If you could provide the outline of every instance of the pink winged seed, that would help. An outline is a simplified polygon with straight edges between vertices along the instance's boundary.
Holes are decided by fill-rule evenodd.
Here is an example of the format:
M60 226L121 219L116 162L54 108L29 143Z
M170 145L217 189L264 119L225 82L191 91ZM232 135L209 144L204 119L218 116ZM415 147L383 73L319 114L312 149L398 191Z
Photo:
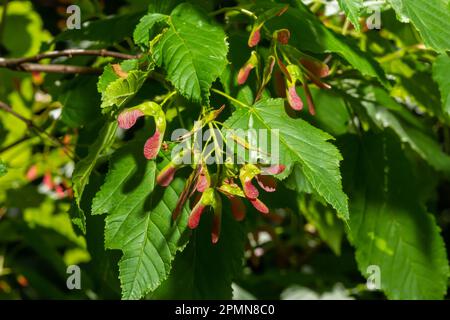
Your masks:
M246 82L251 71L254 67L254 66L250 64L246 64L245 66L241 68L238 74L237 80L239 85L243 85Z
M157 129L155 133L155 134L147 140L144 146L144 157L150 160L156 158L160 148L160 133Z
M243 188L244 186L244 192L247 198L251 199L255 199L259 196L259 192L257 188L253 185L251 179L247 179L244 183Z
M261 171L263 174L276 175L281 173L285 170L285 166L281 164L276 164L278 165L273 165L269 167L263 168L261 168Z
M276 190L277 183L276 181L273 177L265 175L258 175L257 174L256 179L260 187L267 192L275 192Z
M296 92L296 88L295 85L292 85L288 90L288 94L287 96L289 104L293 110L300 111L303 109L303 102Z
M163 187L165 187L169 186L173 179L176 171L176 167L172 164L170 164L162 170L158 175L156 180L157 184Z
M257 199L250 199L251 204L260 212L264 214L268 214L269 212L269 210L267 206L260 200L256 198Z
M255 47L260 42L261 36L260 29L262 28L257 28L253 30L248 41L248 46L251 47Z
M201 216L206 206L199 201L195 206L192 211L189 217L188 224L188 225L190 229L196 229L199 224Z
M142 111L135 109L136 110L127 111L127 110L121 113L118 117L118 123L120 128L125 129L129 129L134 126L138 118L139 118L145 115Z
M221 216L219 215L215 215L213 221L213 223L211 233L211 241L214 245L215 244L218 242L220 234L221 226Z

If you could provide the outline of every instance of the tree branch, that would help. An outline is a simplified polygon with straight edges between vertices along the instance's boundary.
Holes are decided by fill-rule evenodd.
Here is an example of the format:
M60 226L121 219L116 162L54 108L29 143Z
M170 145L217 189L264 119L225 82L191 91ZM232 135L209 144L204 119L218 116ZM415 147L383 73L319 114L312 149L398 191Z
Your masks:
M18 113L13 110L10 106L5 103L1 101L0 102L0 109L1 109L8 113L12 115L26 124L28 128L32 129L36 132L38 136L43 135L47 137L52 143L62 148L66 155L73 160L73 156L69 153L71 153L67 146L63 144L60 140L55 137L54 137L49 134L44 130L38 126L31 120L24 117Z
M6 66L6 68L16 71L31 72L57 73L70 74L101 74L102 70L101 68L97 68L78 66L58 64L47 64L47 65L35 63L20 63L22 64ZM1 62L0 63L0 67L2 67Z
M35 55L31 57L17 58L8 59L0 58L0 67L6 68L17 71L34 72L57 73L85 74L94 73L96 74L101 73L102 69L98 68L57 64L52 65L50 64L38 64L37 62L46 59L51 59L61 57L86 56L111 57L124 60L131 59L136 59L142 56L140 55L132 55L109 51L104 49L98 50L72 49L57 51L52 51Z
M0 154L1 154L5 152L26 141L27 141L33 137L27 135L4 147L0 148Z

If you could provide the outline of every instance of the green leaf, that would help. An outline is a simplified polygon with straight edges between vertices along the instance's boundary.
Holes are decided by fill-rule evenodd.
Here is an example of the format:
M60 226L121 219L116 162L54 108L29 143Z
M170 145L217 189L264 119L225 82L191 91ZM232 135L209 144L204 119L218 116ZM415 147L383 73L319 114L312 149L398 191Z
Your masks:
M279 178L285 178L291 167L296 163L300 164L304 175L309 183L319 195L335 208L341 218L348 219L349 214L348 210L347 197L342 189L339 163L342 159L340 152L335 146L327 141L334 138L330 135L312 126L304 120L290 118L285 112L283 99L260 100L256 105L238 109L225 123L225 128L244 129L266 129L279 139L279 151L280 163L285 165L288 169ZM262 150L270 154L270 150Z
M162 299L232 299L232 282L242 269L243 263L244 246L246 241L246 236L241 223L235 221L231 214L230 210L225 201L222 220L222 228L220 238L218 243L214 245L211 242L211 238L212 212L205 213L198 228L194 230L189 243L182 253L176 257L172 271L169 277L154 294L151 298Z
M0 158L0 177L1 177L7 174L8 172L8 167L7 163L6 163L2 160Z
M445 114L450 115L450 58L447 54L443 54L437 58L433 66L433 76L434 80L438 83L440 89L442 102L442 107Z
M450 156L444 153L437 139L424 132L419 128L410 124L401 117L404 113L404 107L400 105L387 94L384 90L376 88L368 89L375 94L376 102L362 102L372 120L381 128L390 128L395 132L402 142L407 143L411 148L415 152L437 170L450 174ZM394 107L399 110L391 110Z
M227 63L228 43L227 45L226 36L222 28L211 23L207 17L192 5L185 3L176 7L172 13L169 20L170 28L164 33L162 37L155 46L153 53L158 65L162 66L166 69L168 78L179 91L187 98L197 102L203 102L207 103L209 100L209 91L212 84L221 74Z
M384 86L389 87L390 85L386 78L385 73L378 63L368 54L362 51L358 48L357 44L327 28L319 19L306 8L300 0L295 0L296 7L290 7L288 11L283 15L283 19L275 19L268 23L271 29L277 29L286 28L291 30L291 37L289 43L302 51L309 51L315 53L333 52L336 53L349 63L362 74L371 77L377 78Z
M113 16L102 19L87 22L83 24L81 29L77 29L67 30L56 37L56 41L77 41L75 42L88 41L98 42L105 45L109 45L120 42L131 35L140 18L146 13L144 12L138 12L134 13Z
M329 133L335 137L345 134L349 131L349 123L351 123L351 119L344 100L342 96L331 90L323 90L312 87L310 89L316 109L316 115L311 117L311 123ZM303 90L299 89L298 91L303 99L303 101L307 101Z
M73 223L78 226L84 234L86 231L85 216L80 204L83 193L86 186L89 182L89 178L98 160L109 148L114 141L117 126L117 122L113 121L105 124L101 130L98 137L94 143L89 149L89 152L87 156L76 164L72 176L73 187L75 200L73 203L70 211Z
M184 183L182 179L175 179L168 188L155 187L155 178L159 170L163 168L167 161L160 162L148 161L142 156L142 148L145 140L139 140L129 143L123 148L114 153L111 159L110 168L104 184L94 199L92 206L92 214L99 214L108 213L105 229L105 246L110 249L122 249L123 255L119 265L123 299L138 299L158 287L161 282L166 279L171 269L171 265L175 255L184 245L182 237L186 229L188 212L184 209L180 218L175 223L172 219L172 213L183 187Z
M427 46L439 52L445 52L446 50L450 50L450 2L447 0L388 0L396 12L402 22L411 22L419 32Z
M350 218L350 238L356 249L356 256L360 271L366 276L368 267L374 265L380 267L381 285L382 289L390 299L442 299L447 289L447 282L449 271L445 247L433 216L425 211L425 207L420 201L419 190L415 175L402 151L401 146L392 135L365 136L361 142L355 137L345 141L343 170L345 179L346 190L351 198L350 207L352 214Z
M57 99L62 103L63 107L61 116L61 120L69 126L73 128L79 127L83 125L91 123L100 116L100 110L99 106L100 102L100 96L96 90L97 76L92 76L82 75L84 76L79 76L65 83L63 93Z
M132 99L142 86L147 78L149 72L137 70L133 70L128 73L126 78L119 78L112 82L108 84L106 88L102 93L102 101L101 108L105 110L110 110L110 107L114 106L121 107L125 105L126 103ZM101 78L99 86L100 89L104 88L104 83L109 79L111 79L111 74L109 73Z
M338 0L339 4L342 9L346 13L347 17L352 23L357 31L360 31L360 25L359 21L361 14L361 10L363 6L363 0Z
M151 34L152 36L153 29L156 25L165 21L170 17L164 14L156 13L150 13L142 17L133 34L133 38L135 43L146 47L148 46L150 39Z
M344 234L344 227L342 221L339 220L334 213L334 211L317 201L315 201L309 197L298 194L297 200L301 213L305 216L309 223L313 225L317 230L321 238L333 251L336 255L340 255L342 239Z

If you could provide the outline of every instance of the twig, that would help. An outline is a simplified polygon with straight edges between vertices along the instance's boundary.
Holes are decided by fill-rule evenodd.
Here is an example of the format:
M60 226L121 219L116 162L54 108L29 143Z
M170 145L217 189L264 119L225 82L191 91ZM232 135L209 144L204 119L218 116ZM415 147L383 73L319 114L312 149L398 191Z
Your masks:
M29 136L25 136L20 139L4 147L0 148L0 154L5 152L26 141L27 141L33 137Z
M46 131L42 129L38 126L31 120L24 117L18 113L13 110L10 106L5 103L1 101L0 102L0 109L1 109L12 115L26 124L28 128L32 129L36 132L39 137L41 134L45 136L52 142L56 145L62 148L66 155L74 161L73 157L70 153L69 155L70 150L61 141L47 133Z
M101 74L102 70L101 68L86 67L80 66L52 64L47 65L35 63L24 63L22 64L6 66L6 68L16 71L31 72L57 73L68 74ZM1 64L0 62L0 67L2 67Z
M97 74L103 71L99 68L77 66L58 64L38 64L37 62L46 59L51 59L61 57L86 56L90 56L109 57L126 60L129 59L137 59L142 55L132 55L110 51L104 49L98 50L72 49L67 50L46 52L31 57L4 59L6 58L0 58L0 67L7 68L17 71L34 72L56 73Z

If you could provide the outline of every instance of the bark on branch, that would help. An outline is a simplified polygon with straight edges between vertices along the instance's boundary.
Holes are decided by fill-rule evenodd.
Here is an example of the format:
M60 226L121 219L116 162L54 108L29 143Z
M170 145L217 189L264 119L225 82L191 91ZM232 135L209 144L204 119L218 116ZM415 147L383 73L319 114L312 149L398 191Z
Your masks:
M0 58L0 68L6 68L17 71L32 72L57 73L84 74L96 74L101 73L102 69L89 67L58 64L40 64L36 62L46 59L52 59L60 57L87 56L109 57L126 60L127 59L135 59L140 57L140 55L132 55L109 51L104 49L98 50L72 49L67 50L46 52L31 57L4 59L6 58Z

